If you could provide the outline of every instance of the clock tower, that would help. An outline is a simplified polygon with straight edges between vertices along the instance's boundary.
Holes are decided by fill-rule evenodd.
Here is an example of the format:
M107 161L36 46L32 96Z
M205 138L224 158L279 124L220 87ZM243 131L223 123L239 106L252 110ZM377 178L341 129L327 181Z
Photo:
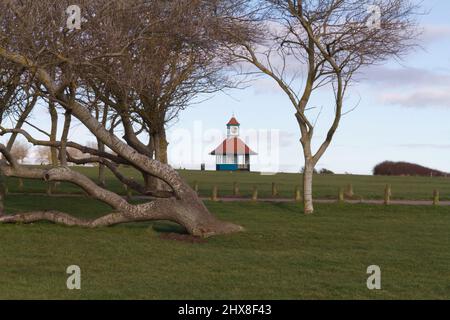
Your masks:
M228 138L237 137L239 136L239 131L240 123L236 120L237 119L233 116L227 124L227 136Z
M233 116L227 124L227 138L216 148L209 154L216 157L216 171L250 171L250 157L253 155L257 155L257 153L250 149L239 137L240 124L234 116Z

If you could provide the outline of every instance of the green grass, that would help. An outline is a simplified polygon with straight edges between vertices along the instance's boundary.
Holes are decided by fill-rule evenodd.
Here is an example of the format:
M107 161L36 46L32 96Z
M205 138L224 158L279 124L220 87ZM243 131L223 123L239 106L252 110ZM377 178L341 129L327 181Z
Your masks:
M363 176L361 175L314 175L314 181L313 195L315 198L328 199L337 199L339 188L346 188L348 184L352 184L356 196L365 199L382 199L384 195L384 191L386 184L391 184L394 199L421 200L427 200L432 198L433 190L436 189L440 191L442 200L450 200L450 178L412 177ZM272 181L277 184L280 197L294 197L295 185L301 185L302 176L299 174L285 173L269 176L251 172L218 172L184 171L180 172L192 186L198 180L200 194L206 196L211 195L211 189L213 184L217 184L222 195L231 195L234 181L239 182L240 188L242 195L250 197L254 186L258 186L259 197L271 197Z
M132 224L94 230L58 226L47 223L37 223L29 225L0 225L0 299L46 298L53 299L132 299L355 299L450 299L450 209L440 207L390 207L363 205L317 205L317 214L308 217L301 214L299 205L291 203L207 203L209 209L222 218L246 226L247 232L213 238L202 244L193 244L159 239L159 232L180 231L176 226L163 222ZM6 203L7 211L12 212L34 209L59 209L84 217L95 217L108 212L108 208L90 199L56 198L33 196L8 196ZM382 291L369 291L366 287L366 267L374 263L382 268ZM82 291L70 291L66 289L66 267L75 264L82 268Z
M393 199L406 200L427 200L432 199L433 189L440 190L442 200L450 200L450 178L412 177L361 176L357 175L315 175L314 180L314 198L336 199L339 188L346 187L349 183L353 184L356 197L366 199L383 199L385 184L392 184ZM233 181L239 182L242 196L250 197L254 186L258 186L259 197L271 197L271 182L277 183L280 197L293 197L295 186L301 184L301 175L283 173L271 176L266 176L251 172L225 172L180 170L181 175L193 186L196 180L199 184L199 191L201 196L210 196L213 184L218 184L219 192L222 196L232 195ZM44 182L38 181L26 180L23 192L45 192L46 186ZM126 193L122 184L108 172L107 179L107 185L109 189L122 194ZM78 187L64 183L58 186L57 193L81 193ZM97 173L97 168L78 167L74 168L94 179ZM121 172L141 182L141 177L134 169L123 168ZM8 178L8 187L11 192L20 192L17 179Z

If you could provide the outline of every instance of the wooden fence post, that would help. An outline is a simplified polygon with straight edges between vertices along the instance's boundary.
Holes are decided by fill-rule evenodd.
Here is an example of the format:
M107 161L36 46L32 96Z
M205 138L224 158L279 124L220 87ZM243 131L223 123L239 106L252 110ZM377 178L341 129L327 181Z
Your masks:
M345 201L344 189L343 188L339 188L338 201L341 203Z
M301 192L300 187L301 186L297 185L295 186L294 195L294 200L297 202L301 202L302 200Z
M256 202L258 199L258 190L257 186L254 186L253 189L252 197L252 201Z
M390 183L389 185L388 183L385 188L384 200L384 204L386 205L390 205L391 201L392 192L391 187Z
M211 200L216 202L217 200L218 202L218 189L217 185L214 185L212 189L212 191Z
M234 196L238 196L239 194L239 186L238 182L234 182L233 185L233 194Z
M275 182L272 182L272 196L274 197L278 196L278 191L277 186Z
M345 193L345 196L350 199L354 197L354 191L353 186L352 184L348 184L347 189Z
M440 202L440 192L438 190L434 190L433 197L433 205L438 206Z

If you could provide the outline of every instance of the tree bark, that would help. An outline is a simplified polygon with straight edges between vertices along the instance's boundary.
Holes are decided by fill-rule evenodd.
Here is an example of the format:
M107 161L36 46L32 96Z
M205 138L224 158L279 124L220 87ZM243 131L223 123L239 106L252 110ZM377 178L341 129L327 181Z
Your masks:
M106 168L104 164L103 163L99 163L98 172L98 184L103 187L107 186L106 185L105 172ZM106 129L106 125L108 120L108 107L106 104L103 108L101 123ZM99 151L103 153L105 152L105 147L104 143L97 139L97 146ZM97 114L97 119L98 117L99 119L99 114ZM98 107L97 109L97 113L99 112ZM114 130L112 126L111 125L111 129Z
M168 165L168 157L167 153L168 143L166 137L165 128L163 127L157 130L152 132L150 136L150 140L149 147L152 154L154 154L154 159L164 164ZM170 191L170 187L162 180L148 174L144 174L145 185L148 191L153 192L165 192Z
M107 186L106 185L105 170L106 169L104 164L100 163L99 162L98 173L98 184L103 187ZM97 140L98 150L101 152L105 152L105 145L99 140Z
M70 110L66 110L65 114L65 118L62 135L61 138L60 157L60 161L62 166L67 166L67 147L68 137L70 129L71 119L71 112Z
M303 189L304 213L306 214L310 214L314 213L314 209L312 191L313 184L314 163L310 160L306 159L305 164L303 176Z
M168 164L168 156L167 154L168 144L165 131L165 128L163 128L154 133L152 138L155 142L155 159L161 162L161 163Z
M55 104L53 102L49 102L49 110L51 121L50 142L55 142L57 139L58 117L58 115ZM54 167L58 165L58 157L57 148L53 147L51 147L51 163Z

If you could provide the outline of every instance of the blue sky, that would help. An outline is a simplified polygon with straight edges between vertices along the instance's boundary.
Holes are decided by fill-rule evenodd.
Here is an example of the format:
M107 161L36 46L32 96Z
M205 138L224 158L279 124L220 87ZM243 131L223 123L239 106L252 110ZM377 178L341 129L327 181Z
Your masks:
M392 62L369 69L362 75L364 79L349 91L346 108L351 109L359 101L358 108L345 116L330 148L318 164L318 168L328 168L338 173L369 174L377 163L385 160L408 161L450 172L450 0L425 0L422 7L430 13L420 18L424 34L420 42L422 47L409 55L400 63ZM259 155L252 159L252 170L272 172L298 172L303 165L302 151L299 141L300 135L293 108L286 97L271 79L263 78L244 90L235 90L219 94L182 112L178 121L168 128L169 150L169 161L174 167L199 168L201 163L206 163L208 169L214 169L215 158L207 154L223 140L225 134L225 125L234 112L241 125L241 136ZM317 146L325 136L331 119L333 107L328 93L321 91L312 98L311 105L323 109L316 128L316 137L313 143ZM69 138L80 142L95 141L94 137L79 124L73 124ZM34 115L35 123L48 127L48 115L44 112Z
M426 0L422 4L429 14L420 18L424 33L420 43L422 47L408 55L401 63L389 62L385 65L372 68L363 74L365 79L353 87L349 93L347 109L351 108L360 100L357 109L345 116L330 148L318 164L319 168L325 167L339 173L370 174L374 165L385 160L413 162L450 172L450 0ZM221 130L225 135L225 124L234 112L241 124L242 135L245 139L247 130L270 130L280 136L281 142L278 150L279 171L297 172L303 165L302 154L299 141L300 135L293 108L277 86L268 79L259 81L245 90L229 91L228 95L220 94L205 102L190 108L182 114L178 122L169 128L169 139L174 132L176 137L181 129L187 134L191 133L201 126L205 130ZM202 142L197 133L197 138L192 138L194 144L203 146L202 158L188 156L179 150L186 143L176 139L170 145L170 162L176 167L198 167L200 162L206 162L209 168L213 167L214 159L206 154L210 145L221 142L218 136L214 142L204 137ZM324 138L331 115L325 110L331 105L326 93L319 93L314 97L312 104L323 107L323 112L318 121L315 144ZM267 151L254 159L254 170L263 170L265 162L278 160L267 160ZM260 143L258 139L251 146L259 152Z

